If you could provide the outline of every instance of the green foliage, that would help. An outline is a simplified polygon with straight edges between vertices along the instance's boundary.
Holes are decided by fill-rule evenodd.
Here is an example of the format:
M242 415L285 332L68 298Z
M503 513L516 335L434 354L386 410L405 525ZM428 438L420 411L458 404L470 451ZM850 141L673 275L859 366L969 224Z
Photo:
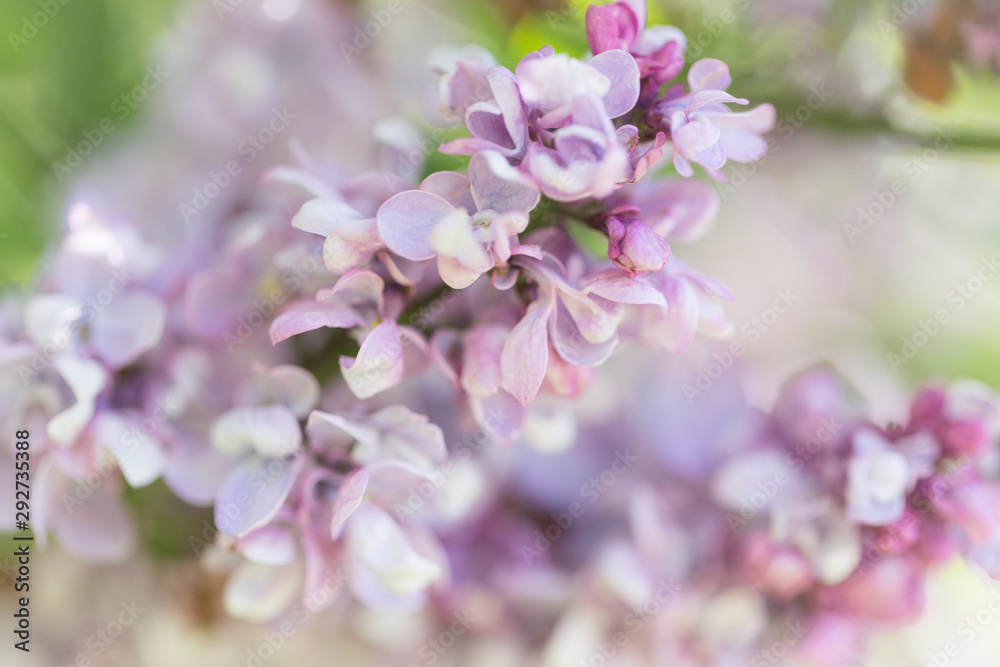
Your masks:
M162 2L129 2L125 0L75 0L47 3L47 14L37 0L7 0L0 7L0 163L0 288L11 283L25 284L31 278L42 250L57 232L62 200L70 179L60 184L53 171L53 161L64 161L70 147L85 139L84 131L95 131L103 118L114 118L118 127L132 120L136 112L120 123L111 108L116 99L133 88L144 76L150 43L172 20L176 0Z

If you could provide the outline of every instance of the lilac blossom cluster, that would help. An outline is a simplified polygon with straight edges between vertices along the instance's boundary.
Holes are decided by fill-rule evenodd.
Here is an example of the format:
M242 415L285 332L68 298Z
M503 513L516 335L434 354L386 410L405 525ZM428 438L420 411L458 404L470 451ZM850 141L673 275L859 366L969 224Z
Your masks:
M462 649L471 655L477 643L503 636L519 659L545 664L793 665L836 666L859 664L874 633L913 621L924 610L924 584L931 570L958 554L987 575L996 576L1000 541L1000 494L996 445L1000 432L1000 395L974 381L919 391L904 422L881 427L865 418L862 403L842 378L826 368L813 368L789 380L769 414L747 406L732 382L710 401L683 412L669 406L680 392L662 377L663 365L629 373L649 395L593 424L572 453L554 458L523 454L514 462L492 508L447 542L455 571L449 595L435 600L442 619L483 595L482 571L492 572L491 600L503 609L490 614ZM528 623L553 628L533 643L521 630ZM531 483L550 479L545 489ZM622 443L617 453L607 443Z
M646 25L645 3L628 0L589 8L585 27L592 55L581 60L543 46L509 69L475 46L437 60L440 121L456 120L467 134L439 145L444 154L469 157L461 171L432 171L410 157L424 137L413 123L389 117L375 125L378 167L351 174L321 160L322 142L291 141L292 166L270 156L228 171L224 193L198 209L197 229L166 223L160 210L190 197L183 155L228 152L210 139L225 128L238 140L265 121L283 93L300 102L290 117L306 138L323 136L326 107L311 108L314 81L332 76L308 49L309 70L298 80L259 77L255 112L218 100L211 68L190 67L197 85L172 93L215 123L181 131L175 172L145 174L169 194L121 207L87 189L74 193L56 255L30 294L0 310L0 412L4 426L31 429L37 466L32 527L42 545L52 534L67 551L96 562L124 560L137 541L120 491L161 481L186 504L214 509L213 547L198 550L205 566L228 573L224 605L233 615L262 622L342 603L390 613L421 611L449 621L471 603L483 612L467 639L506 636L525 654L547 650L583 627L596 641L622 623L643 638L614 649L657 664L746 664L791 621L806 627L797 649L821 661L855 650L868 627L910 619L920 608L919 584L928 568L956 551L1000 571L999 488L996 478L997 398L966 386L920 393L907 426L879 428L850 410L838 381L823 370L807 373L790 384L770 416L737 401L708 398L684 413L661 387L595 408L593 395L615 396L633 381L598 387L598 370L625 340L680 354L697 334L723 338L730 330L719 301L732 298L724 286L675 257L670 246L700 239L720 206L712 187L690 178L697 164L716 180L726 162L760 159L775 110L766 104L738 113L726 64L709 58L685 65L685 38L677 28ZM326 44L326 59L337 41L321 31L284 35L286 43ZM236 44L255 43L256 28L233 16L225 24ZM551 634L523 631L541 617L553 625ZM662 613L636 612L653 595ZM581 488L579 473L596 474Z

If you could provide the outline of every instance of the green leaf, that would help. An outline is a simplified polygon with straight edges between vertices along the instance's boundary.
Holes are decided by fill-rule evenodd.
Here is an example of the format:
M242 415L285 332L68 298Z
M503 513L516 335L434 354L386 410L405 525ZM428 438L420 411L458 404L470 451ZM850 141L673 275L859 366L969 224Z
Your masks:
M608 237L601 232L573 218L563 218L563 225L577 246L595 260L602 260L607 257Z

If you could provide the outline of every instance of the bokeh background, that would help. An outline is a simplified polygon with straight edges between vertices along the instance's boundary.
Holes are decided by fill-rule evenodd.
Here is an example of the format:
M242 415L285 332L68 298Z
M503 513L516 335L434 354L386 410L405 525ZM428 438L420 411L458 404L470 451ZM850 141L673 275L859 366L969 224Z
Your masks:
M748 352L733 363L751 403L769 407L785 377L817 361L830 360L862 391L877 421L901 420L909 390L922 381L973 377L1000 388L1000 274L995 266L1000 246L1000 9L995 2L821 0L662 0L651 7L651 21L678 25L689 37L689 57L720 57L732 67L734 94L776 104L779 120L770 154L755 165L728 164L729 182L718 186L723 203L717 227L706 239L674 252L727 283L738 299L727 311ZM60 230L63 202L79 181L89 178L119 190L135 210L146 196L120 175L122 162L162 159L164 175L196 165L201 156L168 151L175 138L152 129L171 99L185 100L185 72L209 69L220 92L239 107L262 77L285 77L300 64L290 52L285 63L279 41L268 64L235 47L197 53L190 45L225 31L244 12L263 34L288 32L320 16L327 32L308 31L311 39L327 39L329 63L314 63L342 74L341 89L331 93L330 125L302 130L330 146L349 168L353 145L384 111L420 113L414 105L432 79L427 58L441 44L483 43L507 65L544 43L578 55L586 51L583 2L401 0L402 11L349 63L341 48L382 4L283 0L207 0L197 8L180 1L68 0L32 31L27 26L43 5L36 0L7 0L0 9L0 288L11 292L27 288ZM172 501L164 489L156 487L138 493L133 505L142 529L144 559L116 568L81 565L54 549L35 559L35 652L11 657L8 641L0 647L2 665L64 665L84 654L94 665L243 665L264 631L226 618L219 605L221 582L197 566L186 545L171 539L207 517ZM993 589L956 561L931 581L926 615L917 625L886 633L874 646L868 665L924 666L966 618L983 609ZM340 631L315 618L267 665L370 664L365 645L387 639L372 628L392 622L398 642L419 631L412 620L358 617ZM1000 646L1000 619L993 618L950 665L994 665ZM121 639L99 654L88 640L131 599L146 610ZM55 164L110 118L116 128L67 176ZM152 63L167 63L167 81L139 102L134 94ZM720 345L699 342L684 354L694 368L707 368ZM0 544L0 600L10 604L10 541ZM772 321L766 313L779 293L795 295L788 311ZM287 155L287 141L268 147L270 164ZM200 112L192 96L190 105L168 110L179 117ZM242 36L248 46L267 37L253 32ZM925 325L943 310L945 323ZM970 16L984 31L969 33ZM155 223L169 227L173 211Z

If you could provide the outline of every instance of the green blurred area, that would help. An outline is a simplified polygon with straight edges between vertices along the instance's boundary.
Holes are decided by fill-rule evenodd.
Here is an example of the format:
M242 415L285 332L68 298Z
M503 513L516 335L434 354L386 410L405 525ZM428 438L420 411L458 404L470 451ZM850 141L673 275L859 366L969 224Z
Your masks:
M85 139L84 132L97 130L102 119L113 118L117 127L132 121L135 113L121 122L111 106L142 79L152 41L172 21L177 1L136 2L118 0L8 0L0 6L0 230L0 288L30 281L41 252L58 231L60 204L72 176L60 184L54 172L53 161L64 162L70 147Z

